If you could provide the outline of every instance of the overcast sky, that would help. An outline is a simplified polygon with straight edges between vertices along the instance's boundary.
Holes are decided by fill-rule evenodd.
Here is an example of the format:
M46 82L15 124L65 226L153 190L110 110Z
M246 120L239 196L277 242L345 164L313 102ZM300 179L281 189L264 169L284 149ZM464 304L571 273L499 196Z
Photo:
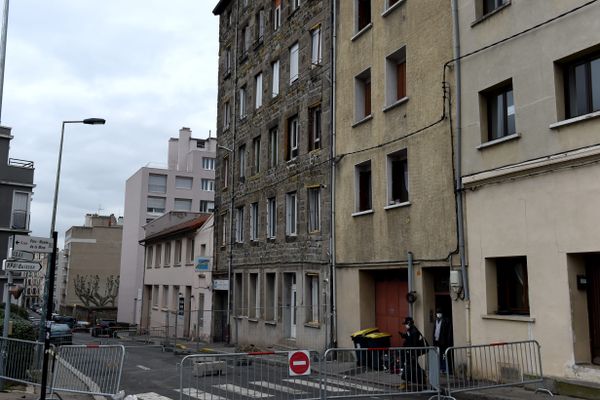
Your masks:
M85 213L123 214L125 180L148 162L166 164L168 138L177 136L181 126L191 127L193 137L206 138L210 129L215 133L218 42L218 19L210 13L217 1L203 0L12 0L10 4L4 93L1 124L12 128L11 157L35 162L34 189L30 227L34 236L49 236L59 140L62 121L99 117L107 120L106 125L66 125L57 220L57 230L62 243L65 230L74 225L83 225Z

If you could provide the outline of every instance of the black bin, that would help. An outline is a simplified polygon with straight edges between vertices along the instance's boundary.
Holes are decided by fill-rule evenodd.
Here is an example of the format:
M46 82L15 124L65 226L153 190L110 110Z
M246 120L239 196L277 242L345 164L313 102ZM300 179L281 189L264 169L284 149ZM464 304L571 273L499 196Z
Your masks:
M366 336L379 331L377 327L373 328L369 328L357 331L352 334L351 337L352 340L356 349L366 348L368 347L367 340ZM367 354L368 352L364 350L356 350L357 366L367 366L367 362L368 358Z
M364 336L365 343L368 348L376 348L379 350L372 350L367 352L367 366L378 370L384 368L384 362L385 356L389 351L392 334L385 332L373 332Z

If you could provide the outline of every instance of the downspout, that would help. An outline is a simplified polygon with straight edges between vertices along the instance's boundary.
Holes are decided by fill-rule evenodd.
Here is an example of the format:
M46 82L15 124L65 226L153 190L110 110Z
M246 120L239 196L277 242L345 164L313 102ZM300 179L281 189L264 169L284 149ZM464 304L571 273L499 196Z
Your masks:
M457 207L457 227L460 262L465 305L466 329L466 344L470 345L471 341L470 300L470 295L468 277L466 269L463 203L462 164L462 156L461 107L462 103L461 92L461 71L460 56L461 56L460 43L458 9L457 0L452 0L453 38L453 47L455 63L456 91L456 119L455 180L455 184Z
M337 29L337 0L331 0L331 20L332 28L331 61L330 59L331 66L330 71L331 75L330 118L331 131L330 144L331 175L330 178L331 213L330 244L330 254L331 260L330 281L331 332L330 342L332 347L337 347L337 314L336 301L337 289L336 266L336 255L335 212L336 204L335 199L336 171L336 121L335 117L336 111L336 51Z
M408 269L408 295L413 294L414 290L414 270L413 257L413 253L409 251L407 255ZM409 317L413 318L414 312L414 302L409 302Z

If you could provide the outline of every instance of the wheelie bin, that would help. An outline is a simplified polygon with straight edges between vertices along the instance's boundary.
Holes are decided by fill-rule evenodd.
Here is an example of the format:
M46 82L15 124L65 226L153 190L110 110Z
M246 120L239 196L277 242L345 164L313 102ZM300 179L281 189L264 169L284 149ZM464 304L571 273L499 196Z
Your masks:
M355 348L358 349L369 347L366 336L370 334L378 332L378 328L374 327L361 330L354 332L351 336ZM356 353L357 362L357 366L367 366L367 351L361 350L357 350Z

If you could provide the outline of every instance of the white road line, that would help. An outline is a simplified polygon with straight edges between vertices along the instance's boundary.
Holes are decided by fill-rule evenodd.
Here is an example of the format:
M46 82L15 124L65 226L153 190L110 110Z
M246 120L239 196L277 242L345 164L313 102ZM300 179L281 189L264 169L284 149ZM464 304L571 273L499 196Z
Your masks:
M306 394L306 392L286 386L264 381L252 381L254 382L249 382L253 385L264 387L273 390L291 394Z
M173 399L158 394L154 392L146 392L148 393L143 393L135 394L138 400L173 400Z
M141 369L147 371L151 369L142 365L137 365L137 367Z
M273 397L273 395L261 392L246 388L231 384L224 384L220 385L214 385L213 387L230 392L244 396L254 398L262 398Z
M283 379L283 381L291 383L305 386L318 389L320 388L320 384L316 382L308 381L297 379ZM339 388L330 386L325 386L325 390L329 392L348 392L349 390Z
M327 381L339 386L352 388L367 391L383 391L383 389L378 388L370 386L363 385L347 381L335 379L327 378Z
M201 391L195 388L184 388L182 392L183 392L184 395L201 400L226 400L225 398L209 393ZM176 392L180 392L180 389L175 389Z

